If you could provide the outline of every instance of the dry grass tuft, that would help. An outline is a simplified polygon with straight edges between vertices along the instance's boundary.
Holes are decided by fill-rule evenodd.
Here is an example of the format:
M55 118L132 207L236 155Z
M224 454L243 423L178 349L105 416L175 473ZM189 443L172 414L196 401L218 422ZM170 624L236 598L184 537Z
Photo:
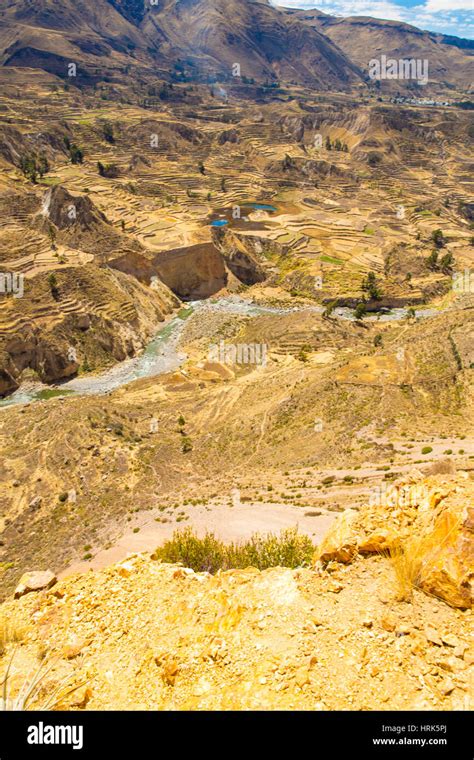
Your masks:
M59 707L72 694L85 685L85 681L71 686L71 674L56 681L47 679L59 659L44 658L37 667L33 669L24 679L20 688L14 696L10 687L12 666L13 666L16 650L14 650L9 660L3 676L0 680L0 711L53 710Z
M0 618L0 656L3 656L9 644L15 643L16 644L22 641L25 635L25 630L22 628L3 618Z

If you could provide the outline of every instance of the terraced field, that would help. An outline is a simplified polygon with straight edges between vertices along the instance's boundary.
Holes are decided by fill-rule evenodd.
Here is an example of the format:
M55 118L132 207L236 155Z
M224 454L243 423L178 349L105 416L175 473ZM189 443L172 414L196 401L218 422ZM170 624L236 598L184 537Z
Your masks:
M350 501L359 503L388 470L404 472L419 461L433 464L450 457L467 468L473 455L467 410L472 394L472 297L452 290L452 273L472 266L472 182L469 175L471 136L469 114L454 108L404 108L383 101L313 93L300 86L278 98L245 99L232 93L222 100L205 85L176 86L176 99L151 101L128 91L110 98L91 88L79 93L44 76L31 78L26 97L21 82L10 81L0 99L0 260L3 271L24 276L23 298L0 294L0 393L44 400L2 408L3 476L9 485L1 509L14 567L3 574L7 588L26 557L21 528L42 477L37 556L42 556L40 536L57 519L57 495L74 489L85 524L79 540L99 552L117 530L124 535L132 497L138 508L159 510L158 501L181 504L190 488L217 514L236 482L250 504L273 503L276 514L287 506L321 510L323 522ZM150 375L122 387L101 385L101 372L137 356L184 302L211 298L217 308L185 311L169 373L164 351L159 376ZM266 366L226 366L209 360L209 347L222 341L267 347ZM75 397L61 391L61 383L78 377L80 384L92 377L101 393ZM62 528L56 543L63 567L82 558L76 545L64 544ZM7 436L15 419L30 443L26 456ZM45 170L32 176L24 162L31 157L47 159ZM59 434L55 443L44 434L47 416ZM273 501L265 491L269 471L279 495ZM157 439L148 431L155 416L165 436ZM353 312L361 303L372 314L365 320ZM420 451L426 444L434 454L425 461ZM174 429L182 414L190 429ZM112 461L117 480L111 487L108 474ZM238 296L234 309L226 309L228 297ZM304 498L292 492L305 480Z

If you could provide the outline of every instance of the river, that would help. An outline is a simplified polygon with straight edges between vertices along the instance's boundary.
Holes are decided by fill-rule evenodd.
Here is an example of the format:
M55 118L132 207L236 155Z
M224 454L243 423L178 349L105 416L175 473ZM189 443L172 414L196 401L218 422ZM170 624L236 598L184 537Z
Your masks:
M0 401L0 407L4 407L57 397L89 395L103 395L140 378L156 376L178 369L186 359L186 354L179 350L179 341L187 318L193 314L215 311L246 316L256 316L266 314L286 314L299 311L310 311L321 314L324 309L320 306L298 306L286 308L260 305L238 296L229 296L221 298L196 301L187 303L185 308L161 327L142 353L131 359L126 360L98 374L85 374L60 384L49 386L39 383L26 383L14 393ZM365 315L364 321L396 321L407 317L407 309L400 308L381 313ZM334 309L331 317L344 320L354 320L354 311L346 307ZM425 309L416 311L417 318L427 318L439 312L433 309Z

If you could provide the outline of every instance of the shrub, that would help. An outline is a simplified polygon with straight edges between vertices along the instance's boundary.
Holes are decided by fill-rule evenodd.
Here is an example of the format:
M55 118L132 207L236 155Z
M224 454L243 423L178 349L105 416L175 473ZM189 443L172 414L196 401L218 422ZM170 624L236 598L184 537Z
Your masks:
M192 444L191 440L187 437L183 438L182 451L183 453L187 453L191 451L193 447Z
M262 570L267 568L279 566L293 568L310 564L314 551L314 547L309 537L299 534L296 529L289 529L281 532L279 536L272 534L263 535L255 534L247 541L226 543L217 538L213 533L207 532L203 538L199 538L190 527L186 529L175 531L173 537L156 550L152 557L163 562L180 563L198 572L206 571L214 574L219 570L255 567Z
M104 122L102 129L103 136L106 142L112 144L115 142L114 129L113 125L109 122Z
M308 352L311 352L312 348L308 344L304 344L300 349L297 355L297 358L299 361L306 362L308 361Z
M431 453L433 450L431 446L426 446L422 448L421 453L425 455Z
M440 262L440 268L444 274L449 274L452 270L454 263L454 258L452 253L446 253L442 258Z
M433 250L427 259L427 267L432 271L436 271L438 268L438 252L437 250Z
M83 164L83 150L74 144L70 146L69 151L72 164Z
M337 306L337 301L333 301L327 304L326 304L322 315L324 319L325 318L329 318L334 310Z
M367 158L367 162L369 166L374 167L382 163L382 156L378 153L373 151L368 154Z
M445 244L445 239L443 233L441 229L437 229L432 232L432 236L431 237L433 242L437 248L442 248Z

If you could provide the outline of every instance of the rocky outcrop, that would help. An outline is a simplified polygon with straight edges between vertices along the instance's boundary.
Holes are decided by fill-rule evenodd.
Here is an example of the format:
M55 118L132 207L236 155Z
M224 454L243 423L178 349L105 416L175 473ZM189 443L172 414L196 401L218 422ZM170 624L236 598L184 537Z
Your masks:
M234 144L239 142L239 134L236 129L232 128L232 129L225 130L218 135L217 139L218 145L222 145L228 142Z
M26 156L45 156L51 164L58 159L64 160L64 156L67 152L64 141L64 137L70 137L71 133L66 121L55 125L51 125L50 129L31 134L27 134L8 124L3 124L0 128L0 158L19 167L22 159Z
M52 245L62 244L70 248L75 248L93 255L95 261L104 263L128 251L144 252L143 246L136 239L116 230L106 217L97 207L87 194L73 194L61 185L57 185L47 190L43 197L40 210L31 222L33 226L40 229L51 241Z
M0 369L0 395L7 395L19 387L19 379L23 371L27 368L34 370L42 381L46 383L55 382L72 376L78 371L79 364L68 351L68 343L59 342L51 335L40 335L37 329L30 327L24 329L6 342L3 357L3 365Z
M48 189L43 200L42 215L57 227L58 231L77 227L82 230L89 230L103 223L108 223L105 215L100 212L89 198L84 195L73 195L63 187L59 185Z
M133 356L144 347L157 330L157 323L179 305L179 301L157 277L151 282L145 278L143 285L137 277L124 272L89 265L82 268L79 276L76 268L66 269L57 274L54 295L45 275L33 279L30 286L35 296L30 301L19 304L11 299L0 339L0 396L6 396L18 388L25 370L33 370L41 381L49 384L75 376L82 364L95 369ZM37 315L37 304L41 304L41 312Z
M130 251L122 255L109 261L107 266L132 276L142 283L148 284L155 283L157 279L157 269L152 260L141 253L136 251Z
M238 280L247 285L251 285L265 280L268 275L265 268L266 261L263 255L265 249L273 246L272 241L254 236L240 235L234 230L215 229L213 233L213 238L216 245L221 252L227 267Z
M465 609L472 606L472 584L474 576L474 509L472 505L474 486L470 480L461 479L447 485L437 476L426 479L395 485L376 495L371 503L358 512L349 510L337 519L318 548L314 559L324 564L333 561L350 564L358 555L389 554L405 576L403 580L412 586L442 599L452 606Z
M21 578L14 594L15 598L19 598L25 594L51 588L58 580L52 571L48 570L46 571L34 571L25 573Z
M335 179L345 177L349 179L354 179L353 175L349 172L330 162L322 160L295 158L288 155L281 160L269 162L266 167L267 174L281 175L294 179L304 179L315 183L320 179Z
M176 295L186 300L207 298L221 290L227 283L227 273L222 255L213 243L204 243L186 247L161 252L155 258L153 263L160 278Z

